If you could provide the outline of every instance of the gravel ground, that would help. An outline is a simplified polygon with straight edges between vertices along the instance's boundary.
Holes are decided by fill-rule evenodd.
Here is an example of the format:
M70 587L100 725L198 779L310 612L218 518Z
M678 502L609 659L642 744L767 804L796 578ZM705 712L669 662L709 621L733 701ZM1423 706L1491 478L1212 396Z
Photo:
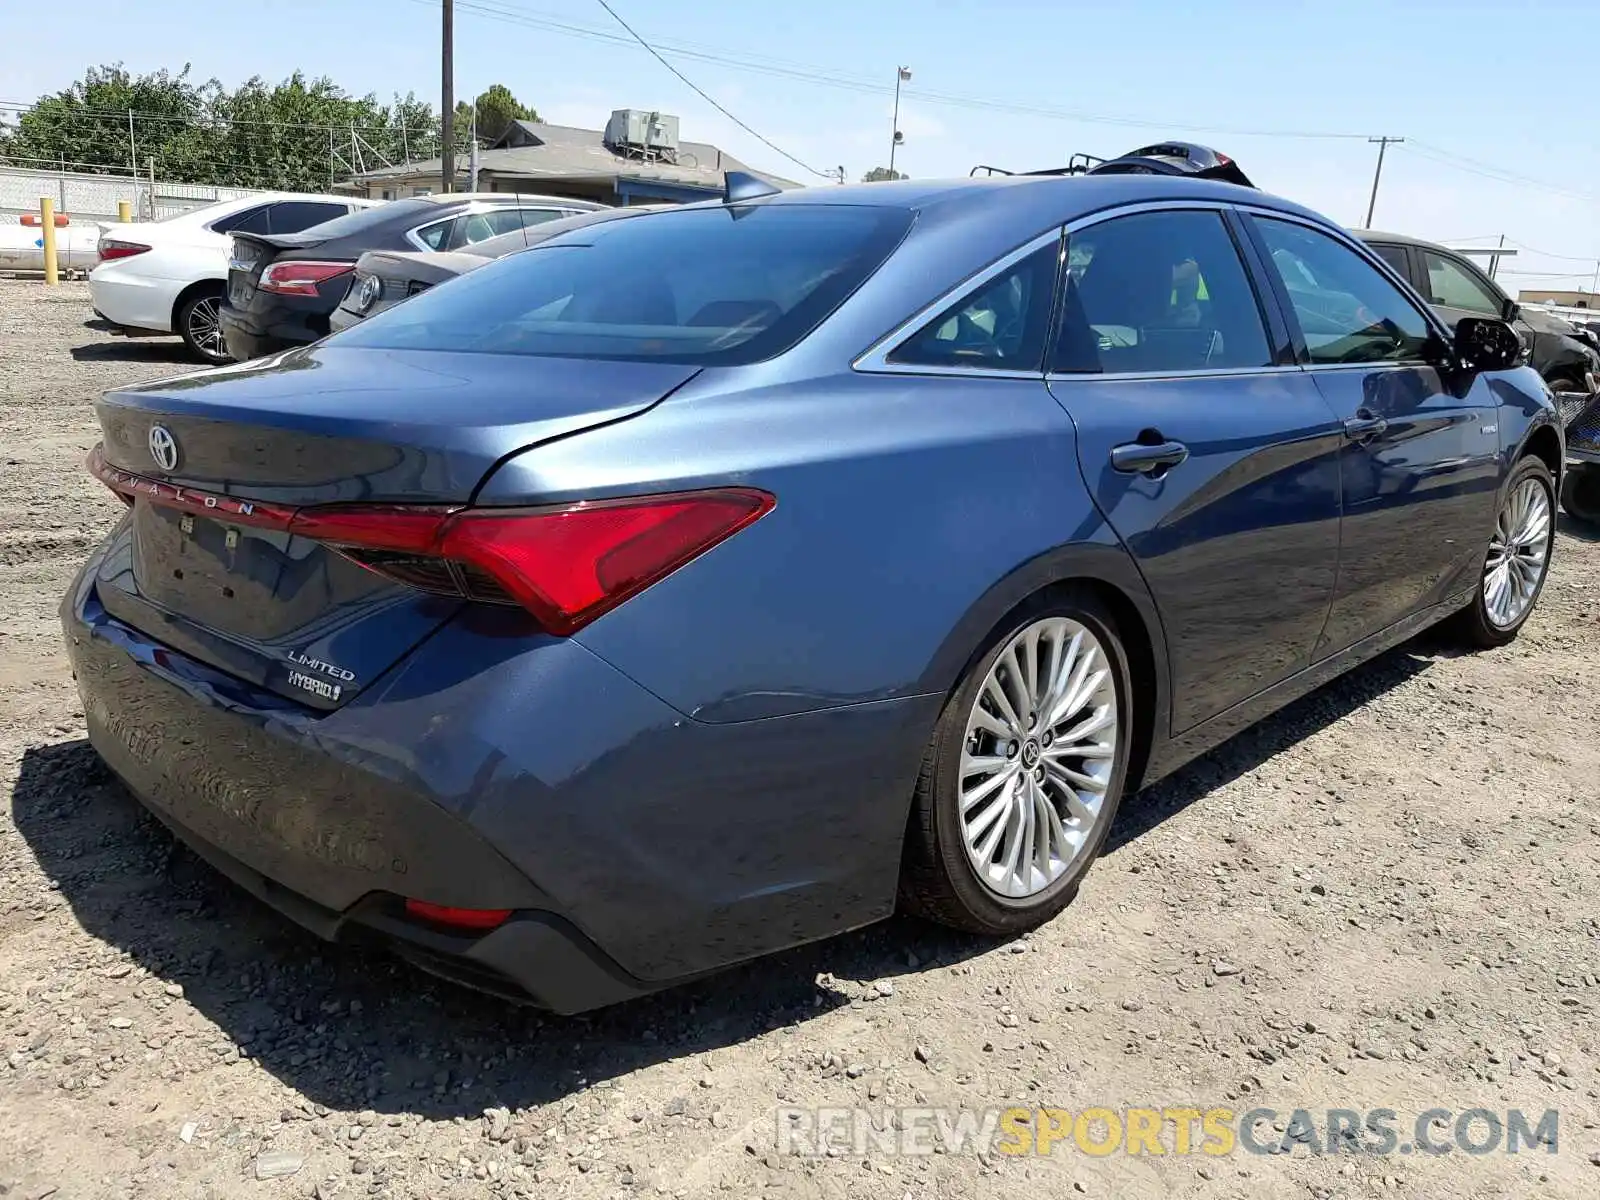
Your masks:
M1600 1195L1600 754L1595 697L1600 678L1599 540L1567 522L1540 611L1510 649L1461 657L1435 636L1412 642L1257 727L1124 808L1107 853L1068 912L1032 937L998 946L900 919L581 1020L543 1017L425 979L375 951L323 945L247 898L174 843L118 786L88 748L54 613L70 574L119 509L78 467L95 437L90 400L104 386L186 371L175 342L122 343L85 330L86 287L0 281L0 794L10 798L0 836L0 1194L8 1198L643 1196L903 1197L1048 1195L1274 1197L1388 1194L1437 1197ZM777 1106L988 1106L1272 1108L1395 1110L1402 1133L1427 1108L1559 1111L1557 1152L1465 1154L1090 1155L1067 1139L1047 1158L992 1153L779 1155Z

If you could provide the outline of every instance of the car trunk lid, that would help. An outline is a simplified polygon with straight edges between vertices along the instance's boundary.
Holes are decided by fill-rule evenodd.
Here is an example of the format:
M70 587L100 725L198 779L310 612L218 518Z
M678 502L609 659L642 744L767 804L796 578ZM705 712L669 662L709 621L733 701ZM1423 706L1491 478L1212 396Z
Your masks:
M235 233L232 238L228 267L228 303L238 310L247 307L257 292L263 272L282 257L300 255L323 244L327 240L313 231L285 234Z
M692 366L348 349L323 345L248 364L109 393L97 405L104 439L90 465L132 510L99 568L96 587L109 613L185 654L315 708L336 708L372 682L460 608L463 601L405 585L366 569L334 548L290 530L291 519L306 508L355 503L450 508L468 505L481 481L502 458L527 446L641 413L696 374Z

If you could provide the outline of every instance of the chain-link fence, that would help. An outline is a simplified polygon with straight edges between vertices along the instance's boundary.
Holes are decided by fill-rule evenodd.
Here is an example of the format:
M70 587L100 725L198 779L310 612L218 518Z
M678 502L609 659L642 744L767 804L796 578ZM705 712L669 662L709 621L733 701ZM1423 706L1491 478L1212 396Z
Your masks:
M118 201L130 201L135 220L163 219L222 200L256 195L259 190L164 182L159 179L133 178L131 174L113 175L0 167L0 224L18 225L22 213L37 213L41 196L54 198L57 211L85 224L118 218Z

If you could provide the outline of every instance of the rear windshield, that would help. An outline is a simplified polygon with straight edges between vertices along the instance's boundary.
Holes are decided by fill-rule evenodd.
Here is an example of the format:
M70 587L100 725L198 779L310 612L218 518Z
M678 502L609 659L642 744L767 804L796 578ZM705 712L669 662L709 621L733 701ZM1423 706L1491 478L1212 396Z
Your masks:
M420 218L433 215L439 211L437 203L420 198L407 198L358 209L313 227L321 238L329 240L363 232L409 213Z
M913 219L906 209L785 203L734 208L718 206L654 214L649 219L605 221L502 259L376 316L336 336L342 345L724 365L759 361L790 349L868 277L898 245Z

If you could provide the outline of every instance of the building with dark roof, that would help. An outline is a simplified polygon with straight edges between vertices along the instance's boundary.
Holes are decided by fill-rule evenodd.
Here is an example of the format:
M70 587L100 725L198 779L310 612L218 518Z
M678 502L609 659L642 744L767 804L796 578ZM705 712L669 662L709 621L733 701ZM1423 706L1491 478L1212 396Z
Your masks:
M747 171L783 190L798 187L798 183L758 171L711 144L678 140L678 118L644 110L616 110L605 132L529 121L515 121L502 137L478 154L477 191L516 192L575 197L609 204L684 202L705 199L722 193L724 171ZM443 165L438 158L367 171L348 180L339 190L378 199L391 199L440 191ZM468 155L457 155L455 190L472 190Z

